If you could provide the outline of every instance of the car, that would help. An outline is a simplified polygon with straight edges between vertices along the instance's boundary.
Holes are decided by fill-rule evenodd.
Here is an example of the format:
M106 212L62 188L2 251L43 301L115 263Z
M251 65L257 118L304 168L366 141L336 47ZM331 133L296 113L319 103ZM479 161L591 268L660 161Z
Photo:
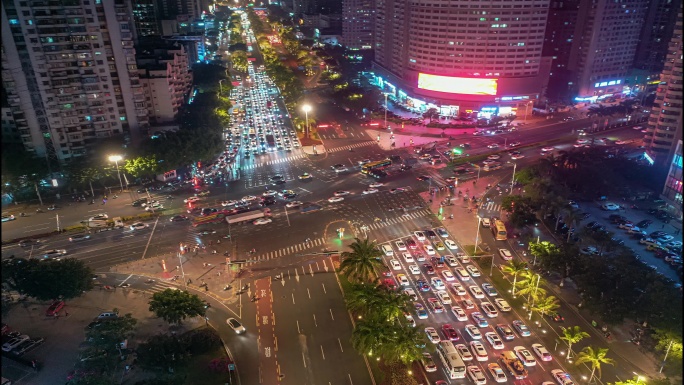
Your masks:
M184 199L184 203L195 203L201 200L199 197L195 196L194 196L186 199Z
M405 294L409 296L409 298L413 301L418 301L418 296L414 289L413 289L409 287L404 287L406 288L403 288Z
M304 203L300 201L290 201L292 202L288 202L285 206L287 208L295 208L300 206Z
M11 353L17 356L20 356L29 351L40 345L40 344L44 342L44 338L34 338L36 339L31 339L24 341L19 345L14 348Z
M442 332L446 339L449 340L453 341L457 341L461 338L460 337L456 329L454 328L449 324L444 324L442 327Z
M463 296L467 295L465 288L459 283L452 283L451 286L452 290L459 296Z
M408 325L411 327L416 327L416 323L414 319L410 314L406 313L404 314Z
M471 341L470 343L471 349L477 361L487 361L489 357L484 345L479 341Z
M463 252L459 251L455 253L456 254L461 263L465 264L470 263L470 257Z
M657 241L662 243L666 243L672 241L674 238L675 237L669 234L666 234L659 237L657 237Z
M419 269L418 265L412 264L414 265L409 265L408 268L411 274L418 275L422 274L421 273L420 269Z
M279 194L278 193L276 190L268 190L263 193L262 192L262 197L273 197Z
M415 231L414 234L416 238L420 241L425 241L426 239L426 238L425 234L421 231Z
M517 160L525 158L525 155L521 154L513 154L515 155L511 155L511 159L513 160Z
M428 181L432 178L428 175L421 175L417 177L417 180L422 181Z
M406 251L407 249L407 248L406 244L402 241L396 241L395 244L398 250L402 251Z
M138 230L143 229L148 227L148 225L144 223L140 222L136 222L132 224L128 227L133 231L134 230Z
M450 267L454 267L458 266L458 262L455 256L448 255L444 257L446 258L447 263Z
M500 334L503 339L509 341L514 339L515 335L512 330L508 325L504 324L497 324L495 328L498 333Z
M438 234L440 237L444 238L448 238L449 236L449 235L445 228L441 227L437 228L435 230Z
M434 249L431 245L427 244L422 246L424 247L423 248L426 253L426 254L431 255L435 255L436 253Z
M2 214L2 222L6 222L15 220L16 219L14 215L10 214Z
M393 270L401 270L402 268L400 264L397 260L393 259L391 260L390 261L390 266L391 266Z
M426 372L433 372L437 371L437 367L430 353L423 353L422 356L422 361L421 361Z
M369 185L370 188L378 188L384 186L384 183L380 182L374 182Z
M445 280L448 281L454 281L455 279L455 278L452 272L448 270L442 270L442 274Z
M498 251L502 259L507 260L507 261L512 260L513 257L509 249L500 248Z
M487 146L487 147L491 149L495 149L499 147L499 145L495 143L493 143Z
M416 281L416 285L419 290L425 292L431 291L430 290L430 285L425 282L424 280L420 280L420 279Z
M519 320L516 320L512 322L512 324L513 328L523 337L528 337L532 334L531 333L529 329L523 322Z
M479 340L483 337L482 336L478 328L475 326L471 324L467 324L464 329L470 336L470 337L475 340Z
M571 378L569 374L560 369L555 369L550 371L552 376L556 381L559 385L575 385L575 383Z
M255 201L259 199L259 197L251 195L248 195L241 198L241 201L246 202L251 202Z
M58 260L61 259L58 257L60 257L67 254L67 251L63 249L53 249L47 251L43 253L42 258L45 259L49 259L54 258Z
M484 316L479 312L474 312L470 314L471 318L476 324L477 326L481 328L485 328L489 326L488 322Z
M414 263L415 261L413 257L410 253L406 252L405 251L402 255L406 263ZM404 249L405 250L406 250L405 246Z
M431 327L426 327L424 330L427 337L431 342L435 344L440 343L441 339L435 328Z
M349 191L343 190L338 190L333 193L333 196L338 197L345 196L351 194Z
M620 229L628 230L636 226L635 225L633 222L626 221L619 224L618 227Z
M311 174L307 173L305 173L303 174L298 176L298 179L303 181L306 180L311 180L313 178Z
M397 277L397 279L400 285L403 286L409 286L410 284L410 282L406 276L407 275L402 274L398 274Z
M469 265L465 267L467 268L466 269L472 277L480 277L481 275L480 271L474 266L473 265Z
M15 337L14 337L2 345L2 351L9 352L11 351L21 344L25 341L29 340L31 338L27 335L19 335Z
M627 231L628 234L632 235L636 234L640 234L644 236L645 238L646 233L643 229L637 226L634 226Z
M482 161L482 164L486 166L487 165L492 165L497 163L499 162L495 162L497 161L491 159L487 159L487 160Z
M443 304L451 304L452 302L450 297L446 291L442 290L438 291L437 290L436 294L439 299L442 303Z
M489 363L488 365L488 369L490 373L490 374L495 381L499 383L503 383L507 382L507 378L504 372L498 363Z
M492 318L494 318L498 316L498 312L496 309L490 302L485 301L480 304L480 307L487 317Z
M556 322L562 322L564 321L564 317L559 313L551 313L546 315L552 320Z
M540 150L543 152L548 152L553 151L556 149L553 147L544 147Z
M292 199L296 197L298 195L292 190L283 190L277 194L285 199Z
M405 243L409 248L413 250L417 249L417 244L414 239L409 239L405 241Z
M469 271L462 267L457 267L455 270L460 280L464 282L469 281L470 281L470 276Z
M237 320L234 318L227 318L226 322L234 331L234 332L238 334L242 334L246 332L246 328Z
M427 319L428 317L428 313L423 305L417 302L413 304L415 309L418 319Z
M458 321L463 322L467 321L467 315L465 311L460 307L456 305L452 305L451 308L452 312Z
M537 362L533 355L531 354L529 350L522 346L517 346L513 349L516 355L524 365L529 367L536 366Z
M449 239L445 239L444 242L445 246L451 250L457 250L458 248L457 244L453 241Z
M344 200L344 197L340 197L338 196L336 197L332 197L328 199L328 202L333 203L340 202Z
M275 174L277 175L274 175L269 178L271 182L272 181L283 180L284 178L284 176L280 174Z
M23 248L33 246L37 246L42 243L42 241L35 239L24 239L19 242L18 245L19 246Z
M157 202L155 202L145 207L145 211L164 210L164 206L161 204Z
M650 245L661 246L660 242L657 241L651 238L642 238L639 242L640 244L650 246Z
M440 251L445 250L445 245L440 241L436 242L435 243L435 248Z
M87 240L91 238L91 235L89 234L77 234L70 237L69 236L69 241L72 242L76 242L83 241Z
M500 350L504 349L504 344L503 342L497 334L493 332L486 332L485 335L485 340L487 340L491 347L496 350Z
M580 248L580 253L587 255L597 255L599 254L599 250L595 247L593 246L587 246L581 249Z
M601 204L601 209L605 211L616 211L620 209L620 206L616 204L612 203L607 203L602 205Z
M644 229L651 225L653 222L652 220L646 219L637 223L636 226L642 229Z
M473 296L473 297L477 299L481 299L485 297L485 295L482 291L478 286L472 285L473 286L469 286L469 290Z
M443 281L440 278L436 277L432 277L431 280L431 285L434 289L435 290L445 290L445 286Z
M222 207L229 207L234 206L239 202L235 200L228 200L226 201L221 201L220 203Z
M682 241L673 241L666 244L667 248L681 248L682 246Z
M362 191L362 194L366 195L369 194L373 194L379 192L379 190L374 188L369 188Z
M657 238L667 234L663 231L656 231L649 234L650 239L651 238Z
M536 343L531 345L531 347L533 351L537 356L540 359L547 362L552 360L552 356L549 352L543 345Z
M89 218L89 221L105 220L109 218L107 213L101 213Z
M488 283L484 283L481 285L483 290L488 296L493 297L498 295L498 293L494 286Z
M428 301L434 313L442 313L444 310L444 306L440 303L438 299L434 298L429 298Z
M441 258L436 257L432 257L431 260L432 263L435 268L441 269L445 267L445 263L443 262Z
M511 308L507 301L501 298L496 298L495 297L494 302L499 309L503 312L510 312L511 310Z

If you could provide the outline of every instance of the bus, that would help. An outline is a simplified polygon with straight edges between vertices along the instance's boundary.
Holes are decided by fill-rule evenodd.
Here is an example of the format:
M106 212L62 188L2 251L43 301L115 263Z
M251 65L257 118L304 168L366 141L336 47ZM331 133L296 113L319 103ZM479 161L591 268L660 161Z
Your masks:
M392 161L389 159L383 159L385 160L371 162L366 164L362 166L361 171L363 174L367 174L372 170L380 170L385 168L391 165Z
M456 349L452 341L446 340L444 341L440 341L437 347L438 354L444 366L444 369L447 375L451 379L466 378L466 366Z
M267 150L270 151L275 151L276 149L276 144L275 139L273 135L266 135Z
M490 227L492 231L492 233L496 240L503 240L503 241L507 240L507 233L506 228L504 222L498 219L496 219L491 223Z

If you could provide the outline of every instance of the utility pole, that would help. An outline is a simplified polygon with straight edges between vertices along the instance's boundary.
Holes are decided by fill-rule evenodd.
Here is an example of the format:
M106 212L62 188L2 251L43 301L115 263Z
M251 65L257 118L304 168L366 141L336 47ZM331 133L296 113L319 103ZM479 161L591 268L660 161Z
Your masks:
M514 163L513 175L512 178L511 185L511 189L509 195L512 195L513 191L513 188L515 180L515 176L517 165L517 163Z

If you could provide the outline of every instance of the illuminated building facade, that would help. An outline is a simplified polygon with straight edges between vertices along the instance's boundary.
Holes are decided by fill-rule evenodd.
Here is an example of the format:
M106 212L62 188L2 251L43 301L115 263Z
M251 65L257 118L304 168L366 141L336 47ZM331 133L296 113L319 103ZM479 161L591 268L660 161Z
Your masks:
M678 139L682 137L683 91L682 81L683 65L682 12L680 7L672 38L669 43L669 50L656 93L654 104L648 122L647 131L643 139L648 155L658 163L662 165L667 163L671 159Z
M543 96L550 69L550 58L541 58L550 0L494 0L485 2L469 0L419 0L408 2L397 0L376 0L375 31L375 71L377 83L395 101L419 112L429 106L438 106L442 115L452 116L470 113L508 115L529 108Z
M661 196L676 214L677 218L681 220L682 216L682 207L683 203L682 190L683 175L682 140L678 140L666 180L663 191Z
M374 19L374 0L344 0L342 12L343 18L342 25L343 29L342 40L343 45L354 50L361 50L372 49L373 45Z

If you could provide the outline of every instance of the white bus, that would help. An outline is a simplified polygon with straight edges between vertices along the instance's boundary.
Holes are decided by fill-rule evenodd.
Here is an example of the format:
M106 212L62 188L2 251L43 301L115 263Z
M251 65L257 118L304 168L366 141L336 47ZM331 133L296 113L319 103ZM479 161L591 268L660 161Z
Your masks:
M466 366L458 352L451 341L446 340L444 341L440 341L437 347L438 354L444 366L447 376L451 379L466 378Z

